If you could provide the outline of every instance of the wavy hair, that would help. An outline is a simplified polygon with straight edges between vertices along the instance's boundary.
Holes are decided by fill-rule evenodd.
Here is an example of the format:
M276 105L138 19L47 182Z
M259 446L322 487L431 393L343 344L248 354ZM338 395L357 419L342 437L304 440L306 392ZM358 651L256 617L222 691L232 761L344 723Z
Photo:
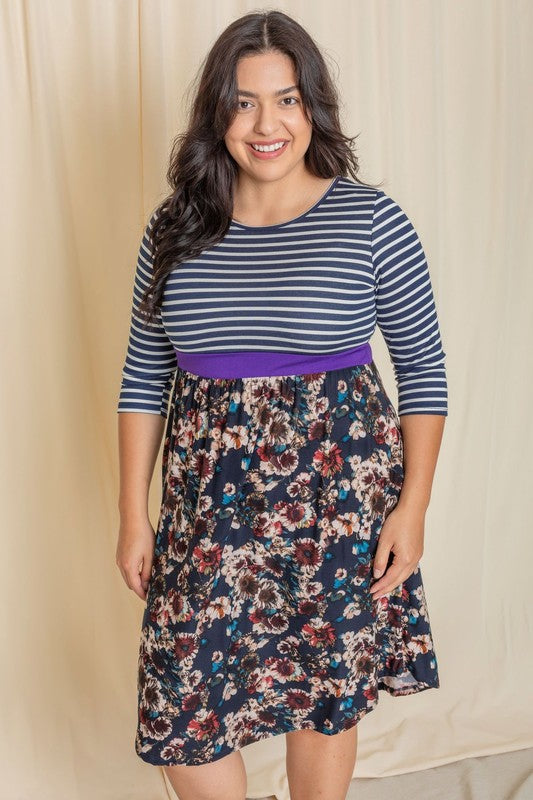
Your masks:
M166 179L172 191L155 209L148 224L153 260L152 276L137 309L148 325L160 310L167 277L177 265L198 255L223 239L231 224L233 209L233 191L239 168L225 145L224 137L238 110L237 62L243 57L279 51L291 58L305 111L311 113L312 133L309 147L304 157L308 170L316 176L326 178L349 173L357 183L371 187L357 177L359 165L354 149L356 136L348 137L341 132L338 94L321 52L312 38L300 24L281 11L270 10L245 15L232 22L217 39L199 67L200 76L186 130L174 137Z

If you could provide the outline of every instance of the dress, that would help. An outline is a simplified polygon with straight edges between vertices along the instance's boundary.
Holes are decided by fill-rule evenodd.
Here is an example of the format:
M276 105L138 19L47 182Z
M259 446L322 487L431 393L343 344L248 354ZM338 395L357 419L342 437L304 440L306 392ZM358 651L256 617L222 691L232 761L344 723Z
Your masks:
M134 749L145 762L158 765L209 763L260 739L301 728L333 734L351 727L376 706L380 689L397 696L439 687L438 669L420 566L398 587L375 601L370 594L373 560L384 520L398 502L403 480L403 444L399 414L388 396L367 342L376 319L388 344L398 384L400 413L448 413L444 358L427 265L419 239L402 209L388 196L338 175L321 199L305 213L283 225L252 227L233 222L224 242L199 259L180 265L167 286L162 316L155 328L142 332L134 313L150 264L148 225L137 263L131 327L118 410L168 414L163 446L162 493L151 577L142 620L138 667L138 719ZM212 297L213 308L225 308L216 290L226 285L228 265L243 265L242 248L232 249L232 236L245 247L247 268L241 275L231 272L231 291L243 306L215 320L205 297ZM182 316L194 308L195 292L201 292L204 327L182 325ZM242 311L258 295L257 274L262 282L259 302L270 311L271 329L258 312L248 318ZM264 253L265 236L274 237L267 246L277 257L253 273L254 253ZM294 301L293 265L298 263L298 315L285 312ZM302 365L328 364L330 368L290 370L300 356ZM309 256L309 244L319 244L324 257ZM312 337L329 323L326 342ZM345 364L341 359L354 353L359 359ZM323 303L312 306L318 290Z

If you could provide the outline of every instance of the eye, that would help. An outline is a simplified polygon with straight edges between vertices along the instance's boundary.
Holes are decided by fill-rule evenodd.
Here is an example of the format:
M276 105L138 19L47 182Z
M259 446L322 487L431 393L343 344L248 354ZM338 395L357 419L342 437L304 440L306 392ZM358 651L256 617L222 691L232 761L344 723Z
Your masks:
M289 107L290 107L299 103L299 99L293 96L289 96L291 97L286 97L282 98L281 103ZM247 104L251 105L250 101L240 100L238 104L239 109L243 110L247 110L247 108L243 108L242 104ZM285 101L295 101L291 103L285 103Z

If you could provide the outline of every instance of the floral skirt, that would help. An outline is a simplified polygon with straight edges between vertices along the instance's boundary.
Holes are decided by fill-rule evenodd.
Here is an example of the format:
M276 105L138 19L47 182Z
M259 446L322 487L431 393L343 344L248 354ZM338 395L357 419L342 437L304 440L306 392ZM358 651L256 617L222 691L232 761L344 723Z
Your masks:
M142 623L138 668L138 723L134 748L142 760L157 765L197 765L214 761L251 743L293 730L308 729L331 735L350 728L377 705L379 688L397 697L440 686L420 566L400 585L381 598L371 598L372 568L382 524L399 499L403 478L403 445L399 417L384 388L378 369L374 362L312 374L214 379L177 368L164 440L162 501L156 534L153 565Z

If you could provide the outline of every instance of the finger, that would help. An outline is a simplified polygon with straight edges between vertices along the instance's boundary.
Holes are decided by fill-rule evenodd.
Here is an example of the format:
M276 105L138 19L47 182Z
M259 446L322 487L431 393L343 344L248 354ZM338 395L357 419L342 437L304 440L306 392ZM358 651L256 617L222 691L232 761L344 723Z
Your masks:
M141 599L146 600L146 594L141 584L141 580L140 573L132 569L131 567L119 565L120 570L124 580L129 589L135 592Z
M152 568L152 559L146 558L144 561L142 569L140 575L142 587L146 591L148 587L151 576Z
M128 577L125 568L121 565L123 564L117 564L121 573L122 577L128 588L132 588L129 585Z
M387 579L385 583L380 587L376 585L372 586L371 592L373 599L377 598L392 591L402 584L409 576L413 570L403 571L392 580Z
M404 575L406 571L406 565L402 563L401 564L393 562L390 566L385 575L379 580L374 583L370 589L371 593L387 591L387 587L391 586L392 587L399 585L402 580L402 575Z
M146 599L146 592L142 582L141 572L138 569L130 574L130 580L131 584L130 588L142 599Z
M373 574L374 578L378 578L382 577L386 569L392 545L392 541L389 545L382 539L380 538L374 559L373 570Z

